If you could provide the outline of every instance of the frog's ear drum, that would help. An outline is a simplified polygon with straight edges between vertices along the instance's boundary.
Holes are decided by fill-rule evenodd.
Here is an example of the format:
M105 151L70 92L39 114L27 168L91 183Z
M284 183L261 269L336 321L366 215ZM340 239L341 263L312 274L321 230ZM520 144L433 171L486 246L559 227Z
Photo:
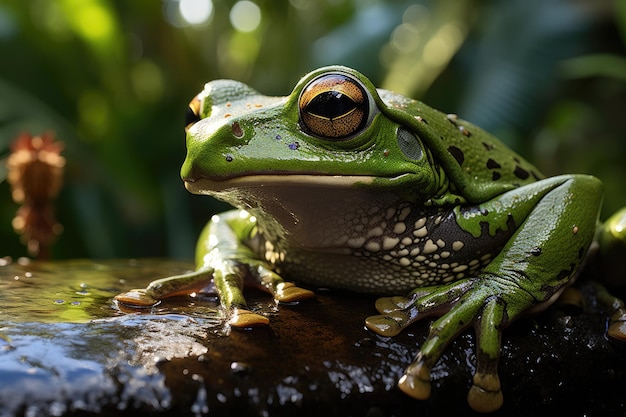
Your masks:
M192 125L201 120L200 112L201 106L201 100L197 95L189 104L186 112L185 121L185 132L187 132Z
M367 124L369 117L369 96L365 89L360 82L353 78L341 73L331 73L322 75L310 82L301 93L299 100L300 121L302 127L306 132L322 139L333 140L341 140L346 139L360 132Z

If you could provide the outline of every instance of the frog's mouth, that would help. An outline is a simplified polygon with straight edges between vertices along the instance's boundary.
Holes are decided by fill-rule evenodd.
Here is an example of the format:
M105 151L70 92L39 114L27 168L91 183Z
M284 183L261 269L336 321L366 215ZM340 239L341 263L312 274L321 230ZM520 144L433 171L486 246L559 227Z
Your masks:
M188 178L184 178L185 188L190 192L196 194L213 194L225 191L231 190L262 187L310 187L333 188L345 188L362 185L363 186L372 184L378 177L365 175L331 175L309 174L258 174L216 179L206 177Z

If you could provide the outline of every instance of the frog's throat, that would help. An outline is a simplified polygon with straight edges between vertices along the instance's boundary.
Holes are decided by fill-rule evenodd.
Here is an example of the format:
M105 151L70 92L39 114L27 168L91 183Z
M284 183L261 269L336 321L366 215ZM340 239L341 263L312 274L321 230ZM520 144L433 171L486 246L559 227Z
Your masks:
M362 175L339 175L335 176L331 175L299 174L259 174L228 178L229 179L213 179L204 177L200 177L195 179L184 179L185 188L192 193L197 194L210 194L231 189L255 187L274 186L286 187L289 186L311 186L327 188L344 188L370 185L381 177ZM393 181L393 178L386 179Z

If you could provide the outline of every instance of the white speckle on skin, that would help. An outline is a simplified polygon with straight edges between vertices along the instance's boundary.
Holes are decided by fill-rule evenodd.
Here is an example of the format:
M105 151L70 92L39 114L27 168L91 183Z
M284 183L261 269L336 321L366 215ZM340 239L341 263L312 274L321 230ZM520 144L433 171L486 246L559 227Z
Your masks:
M382 227L377 227L370 229L367 234L367 237L375 237L382 236L384 232Z
M441 239L438 239L436 243L439 248L443 248L445 246L445 242Z
M460 265L451 270L456 273L457 272L462 272L468 269L468 266L466 265Z
M393 229L393 233L397 234L401 234L405 232L406 230L406 224L402 222L399 222L395 224Z
M388 250L395 247L399 242L401 240L398 238L387 237L389 236L383 238L383 246L382 246L384 250Z
M413 231L413 234L414 236L419 238L424 237L428 235L428 231L427 231L426 227L420 227L422 228Z
M402 266L409 266L411 264L411 260L405 257L403 257L399 259L399 264Z
M425 224L426 222L426 218L422 218L418 220L417 220L414 225L414 229L418 229L422 228Z
M464 247L464 243L460 241L456 241L452 243L452 248L454 251L458 251L462 249Z
M425 243L422 253L427 254L433 253L434 252L440 248L430 239L428 239Z

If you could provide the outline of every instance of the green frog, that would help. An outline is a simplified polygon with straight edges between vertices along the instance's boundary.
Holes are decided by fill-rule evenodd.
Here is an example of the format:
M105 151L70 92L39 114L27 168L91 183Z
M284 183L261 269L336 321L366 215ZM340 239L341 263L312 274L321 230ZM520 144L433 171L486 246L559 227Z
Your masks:
M430 371L449 342L471 325L476 331L477 366L467 400L478 411L496 411L504 399L497 371L501 331L519 317L546 308L572 283L596 235L602 195L602 182L589 175L567 175L545 178L535 167L486 132L452 114L444 114L410 98L375 88L365 76L350 68L336 66L318 69L304 76L288 97L267 97L239 81L213 80L190 103L186 128L187 156L180 172L186 188L192 193L211 195L238 208L213 217L200 236L196 253L196 272L157 280L142 288L115 297L120 304L133 307L152 306L163 298L196 292L213 280L230 325L238 328L269 324L267 317L249 310L243 292L244 282L251 280L272 294L277 302L294 302L315 296L311 290L297 286L292 280L309 288L330 287L389 296L376 301L379 314L365 319L366 327L379 334L391 337L421 318L437 317L414 362L409 365L398 384L401 390L418 400L430 397ZM598 239L625 241L626 210L621 212L599 229ZM614 315L609 334L619 338L626 338L624 304L605 293Z

